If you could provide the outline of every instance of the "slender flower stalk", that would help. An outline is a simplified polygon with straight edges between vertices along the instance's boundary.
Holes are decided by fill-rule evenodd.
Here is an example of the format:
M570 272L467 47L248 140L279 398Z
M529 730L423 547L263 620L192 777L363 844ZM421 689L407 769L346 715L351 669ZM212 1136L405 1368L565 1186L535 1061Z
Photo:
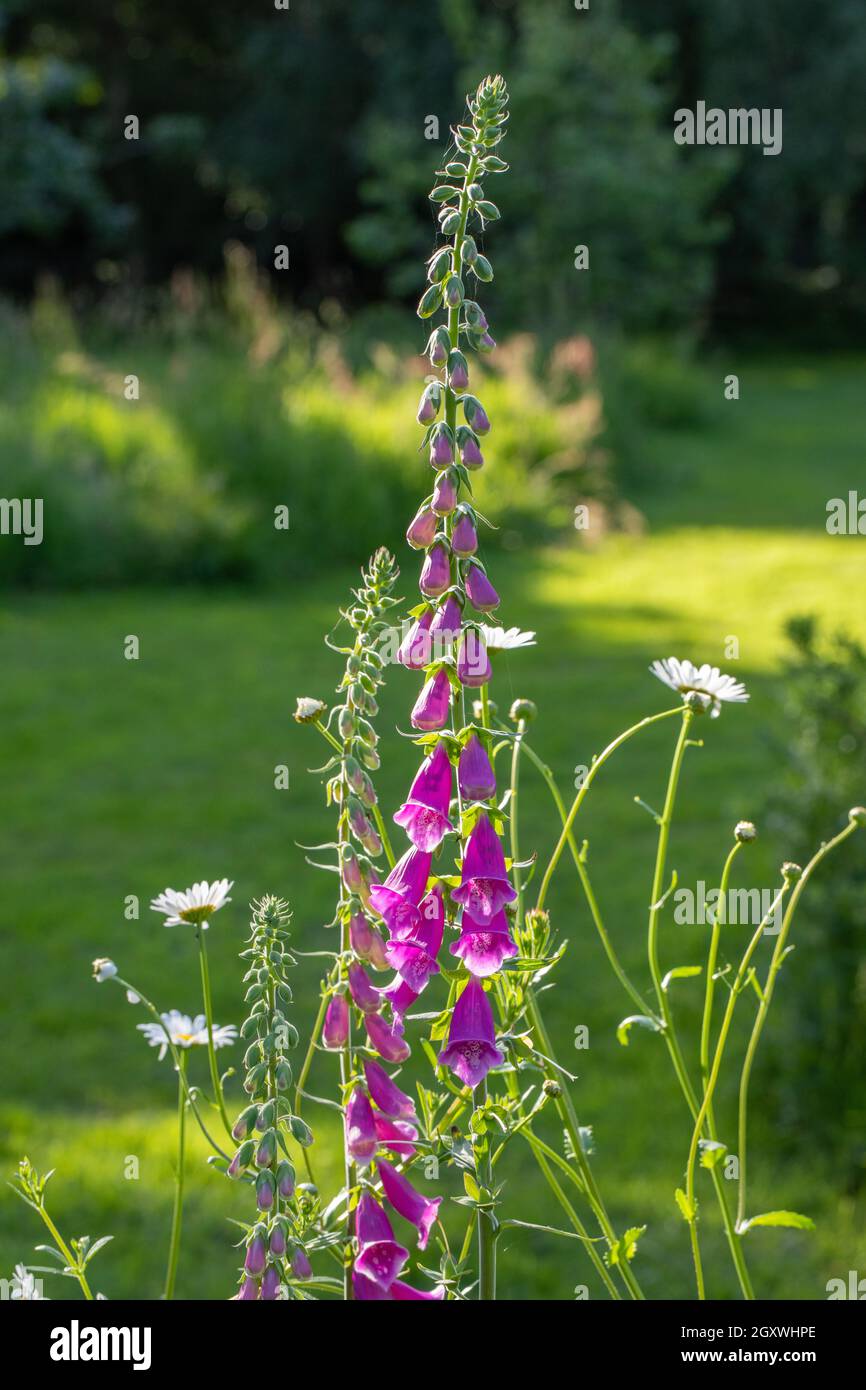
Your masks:
M184 1193L185 1143L186 1096L185 1071L185 1056L181 1052L178 1075L177 1144L177 1152L174 1201L168 1261L163 1298L169 1300L173 1299L179 1257Z

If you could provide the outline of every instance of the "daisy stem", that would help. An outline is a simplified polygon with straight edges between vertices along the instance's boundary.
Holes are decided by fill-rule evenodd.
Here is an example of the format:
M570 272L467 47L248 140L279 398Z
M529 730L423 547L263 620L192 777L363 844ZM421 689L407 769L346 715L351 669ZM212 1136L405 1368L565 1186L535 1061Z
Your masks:
M178 1068L178 1132L177 1165L174 1202L168 1261L163 1299L169 1300L173 1299L180 1246L184 1189L186 1088L185 1081L185 1057L180 1052Z
M852 818L844 829L820 847L806 866L792 891L774 949L742 1068L738 1104L738 1142L739 1176L736 1230L738 1242L742 1238L746 1204L746 1164L748 1093L752 1066L771 1002L778 972L787 953L785 947L793 916L809 878L824 858L849 837L858 827L858 822Z
M543 908L553 874L568 841L568 837L579 809L597 773L612 754L636 733L662 720L682 713L682 705L645 718L626 730L611 742L594 760L576 796L564 822L563 829L546 870L542 881L536 906L539 910Z
M203 1000L206 1018L208 1045L208 1055L212 1085L214 1090L214 1102L218 1109L226 1132L231 1136L231 1126L226 1110L213 1041L213 1015L211 989L206 945L204 935L204 923L197 928L198 937Z
M743 955L730 991L717 1042L712 1064L705 1077L703 1101L695 1120L686 1168L686 1192L690 1206L695 1215L689 1224L693 1229L696 1224L695 1169L698 1148L705 1121L708 1122L711 1139L716 1137L712 1116L712 1102L737 999L743 987L750 962L765 929L783 898L789 885L785 884L776 896L770 908L756 929ZM701 1279L698 1284L699 1299L704 1297L703 1283ZM730 864L732 855L728 856L726 870ZM700 1268L696 1264L696 1276Z
M522 926L524 909L522 881L518 864L520 856L519 851L519 832L517 808L519 787L519 763L521 748L526 728L526 720L520 719L518 723L512 751L509 808L510 841L512 864L512 878L516 895L516 919Z

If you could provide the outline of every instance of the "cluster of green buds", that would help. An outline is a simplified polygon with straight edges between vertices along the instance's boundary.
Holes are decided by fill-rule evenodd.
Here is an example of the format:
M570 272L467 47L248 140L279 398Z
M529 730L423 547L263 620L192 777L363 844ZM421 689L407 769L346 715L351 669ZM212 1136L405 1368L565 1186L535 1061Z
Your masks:
M301 1280L312 1274L308 1257L300 1238L303 1228L295 1195L296 1177L288 1142L289 1137L305 1148L312 1143L312 1134L306 1123L293 1112L289 1094L294 1075L288 1055L298 1044L298 1032L285 1013L293 999L286 972L295 962L287 947L290 911L284 900L269 895L251 905L251 936L240 958L248 962L244 980L249 1014L239 1032L246 1043L244 1089L250 1101L232 1126L232 1135L239 1145L228 1167L228 1176L254 1183L258 1216L245 1235L245 1255L238 1300L269 1300L292 1295L290 1279Z

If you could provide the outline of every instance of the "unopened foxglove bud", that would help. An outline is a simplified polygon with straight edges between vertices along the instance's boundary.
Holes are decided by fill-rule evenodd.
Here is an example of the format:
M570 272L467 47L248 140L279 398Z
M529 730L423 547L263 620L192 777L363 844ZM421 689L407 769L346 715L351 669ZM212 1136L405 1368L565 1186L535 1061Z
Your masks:
M310 1146L313 1142L313 1135L311 1130L304 1120L300 1116L294 1115L290 1117L289 1124L292 1136L298 1144L305 1148Z
M266 1247L263 1233L257 1231L248 1245L244 1265L246 1272L251 1275L257 1276L263 1273L266 1263Z
M264 1168L272 1165L276 1156L277 1144L276 1130L272 1129L263 1134L256 1150L255 1159L258 1168Z
M275 1199L275 1183L273 1175L268 1167L257 1174L256 1183L256 1201L258 1209L266 1212L272 1210Z
M277 1089L282 1092L286 1091L290 1088L293 1078L293 1071L290 1063L284 1059L277 1062L274 1073Z
M446 247L435 253L430 261L428 269L428 280L432 283L440 283L448 273L451 267L451 249Z
M453 308L458 307L462 304L464 296L464 291L462 279L457 275L451 274L445 283L444 292L444 300L448 307Z
M432 543L435 537L437 528L437 517L435 511L426 506L421 508L407 529L406 538L409 545L416 549L427 549Z
M472 628L464 634L457 656L457 675L462 685L477 688L488 683L492 675L492 670L486 645L480 633Z
M460 214L457 208L446 212L445 216L442 217L440 224L442 235L449 236L455 233L458 229L460 225Z
M478 255L474 263L473 268L475 274L480 281L485 282L489 282L493 280L494 276L492 265L488 259L482 255Z
M468 326L473 329L483 332L487 330L489 326L488 321L484 312L478 304L474 301L466 300L464 304L464 315Z
M464 509L457 518L452 532L451 543L453 552L461 557L469 557L477 552L478 542L476 528L472 515Z
M448 589L451 583L451 566L449 553L444 544L438 543L427 552L420 576L419 587L422 593L427 597L438 597Z
M276 1109L274 1101L269 1101L260 1107L256 1116L255 1127L260 1133L263 1133L274 1125L276 1116Z
M435 427L430 440L430 461L432 466L437 469L449 466L453 461L454 446L451 431L446 424L441 423Z
M292 1272L295 1278L299 1280L305 1280L311 1277L313 1272L312 1266L306 1253L301 1247L297 1247L292 1255L291 1264Z
M467 426L460 426L456 433L457 444L460 454L461 461L466 468L470 470L480 469L484 462L483 455L480 449L477 437Z
M433 367L440 368L445 365L451 346L450 336L446 328L441 325L431 334L427 344L426 353Z
M449 354L447 366L448 383L452 390L461 392L467 389L469 382L468 364L463 353L456 349Z
M355 731L355 714L346 704L340 708L337 721L339 737L344 742L350 741Z
M443 728L447 722L450 712L451 687L445 667L441 667L436 673L430 676L421 691L411 713L410 722L414 728L425 731L434 731Z
M442 393L439 381L429 383L422 394L417 413L417 419L420 424L429 424L437 417L441 403Z
M460 253L463 264L469 267L473 266L478 254L476 244L474 240L471 236L466 236L461 244Z
M272 1256L281 1257L286 1253L287 1246L285 1228L282 1222L277 1222L272 1228L269 1237L269 1251Z
M348 973L349 987L354 1004L364 1012L375 1012L379 1010L382 1002L379 990L373 986L360 963L354 961L349 967Z
M343 765L346 777L349 784L353 791L360 794L363 784L363 773L357 761L352 755L347 755L344 760Z
M280 1281L279 1272L276 1266L271 1263L267 1268L262 1279L261 1286L261 1299L264 1301L273 1301L277 1299L280 1291Z
M288 1160L284 1159L277 1165L276 1176L277 1190L282 1198L289 1199L294 1193L296 1177L294 1166Z
M481 568L475 564L470 564L465 583L466 594L473 607L480 612L488 612L498 607L500 600L499 595Z
M252 1160L255 1148L254 1140L248 1140L241 1144L229 1164L227 1170L227 1175L231 1178L239 1178Z
M431 505L434 512L437 516L443 516L451 514L454 510L457 502L458 488L456 476L450 468L438 473L434 488Z
M490 429L490 423L485 410L480 401L475 396L466 396L463 401L463 409L466 422L476 435L485 435Z
M253 1105L243 1110L236 1120L232 1128L232 1137L239 1141L245 1139L252 1133L259 1109Z
M439 309L442 302L442 285L433 283L422 296L417 308L417 315L422 318L428 318Z

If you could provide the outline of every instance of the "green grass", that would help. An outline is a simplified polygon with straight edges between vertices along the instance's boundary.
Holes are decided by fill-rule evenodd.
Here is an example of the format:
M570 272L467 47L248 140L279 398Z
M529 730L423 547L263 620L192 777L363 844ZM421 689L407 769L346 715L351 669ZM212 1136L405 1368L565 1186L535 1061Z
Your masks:
M198 966L190 933L164 929L146 906L154 892L204 876L235 877L234 901L214 922L209 937L217 1022L241 1020L238 961L249 898L271 890L292 900L296 948L304 953L329 944L332 880L308 868L299 847L330 836L318 780L305 770L322 762L320 741L290 720L296 694L330 695L339 669L320 640L353 576L343 571L273 596L187 591L8 598L0 616L0 670L6 800L1 867L6 928L0 1004L5 1024L0 1147L7 1172L25 1151L39 1168L58 1167L51 1185L52 1211L66 1234L116 1235L95 1266L95 1285L110 1297L157 1296L163 1279L171 1200L173 1075L134 1031L141 1016L115 987L89 981L90 960L108 954L163 1007L198 1008ZM499 706L526 694L541 708L533 740L563 785L623 726L669 703L646 664L671 653L719 663L747 682L753 700L700 727L706 746L689 751L670 859L683 884L717 877L735 819L758 815L774 777L769 732L779 732L774 693L784 618L808 610L866 639L864 560L856 540L830 538L824 531L825 501L855 485L866 416L860 361L740 366L742 400L717 413L712 429L652 435L646 445L648 535L614 538L587 552L568 534L558 548L496 561L505 621L538 630L539 645L508 659L495 681ZM650 1297L692 1295L687 1233L673 1206L690 1134L659 1040L640 1032L626 1049L616 1043L615 1026L631 1008L607 969L575 883L563 867L549 902L557 930L571 943L546 1004L563 1061L577 1073L574 1095L582 1122L595 1127L597 1176L618 1224L647 1224L636 1267ZM754 1231L748 1248L758 1290L770 1297L822 1298L826 1280L865 1266L865 1199L843 1193L820 1134L791 1136L774 1107L774 1075L759 1065L755 1080L750 1209L792 1207L816 1218L817 1232ZM644 935L654 837L652 822L632 798L661 803L674 730L665 723L633 741L601 775L579 830L589 838L590 867L623 962L645 988ZM194 1142L179 1292L184 1298L225 1297L233 1284L235 1230L225 1218L248 1216L242 1194L206 1167ZM502 1243L502 1290L514 1297L568 1297L578 1283L601 1293L578 1244L524 1230ZM5 1273L43 1237L34 1217L9 1194L0 1199L0 1272ZM521 1218L559 1224L557 1212L531 1166L515 1151L507 1163L506 1209L519 1185ZM556 833L546 794L526 770L522 847L548 856ZM700 1190L711 1296L734 1297L709 1191ZM378 784L385 809L395 807L414 763L412 746L391 738ZM338 1137L331 1112L314 1110L316 1171L324 1191L338 1182ZM766 838L740 856L742 883L771 885L786 848ZM702 959L702 936L666 918L661 941L665 968ZM397 670L385 690L380 728L404 727L415 680ZM315 1005L316 962L303 959L297 977L298 1023L309 1025ZM682 980L674 997L693 1041L699 985ZM334 1089L331 1059L324 1058L311 1081L313 1091ZM385 537L406 562L404 593L414 585L414 563L395 536ZM720 1105L722 1136L732 1138L730 1090ZM590 1027L588 1051L569 1047L577 1024ZM290 766L290 790L274 790L274 767ZM140 638L140 661L123 660L124 638ZM129 894L141 900L140 921L123 917ZM739 661L722 658L729 637L739 641ZM795 955L783 973L803 972L810 966ZM462 1209L451 1205L448 1226L459 1232ZM125 1177L129 1155L139 1158L139 1178Z

